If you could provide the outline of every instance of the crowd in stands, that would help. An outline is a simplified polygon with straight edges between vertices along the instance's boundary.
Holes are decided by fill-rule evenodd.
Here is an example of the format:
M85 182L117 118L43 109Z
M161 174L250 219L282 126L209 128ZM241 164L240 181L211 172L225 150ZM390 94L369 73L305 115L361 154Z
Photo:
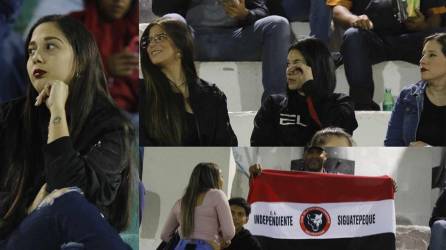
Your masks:
M142 38L145 44L141 49L142 72L154 68L147 64L147 55L164 59L153 63L162 74L144 74L143 112L149 113L140 123L148 134L141 134L142 145L181 145L186 146L209 145L237 145L232 130L227 114L226 102L214 106L210 100L207 111L213 110L214 115L205 114L194 98L193 94L198 76L188 57L180 58L179 75L172 75L173 70L165 70L172 62L166 55L170 50L179 51L184 50L176 40L176 32L159 25L159 31L149 35L152 26L167 19L183 23L187 28L193 40L196 61L240 61L261 60L263 89L262 104L255 117L251 140L251 146L305 146L318 130L328 127L339 127L352 135L358 125L355 116L355 111L370 110L380 110L380 106L373 101L374 85L372 74L372 65L384 61L401 60L420 65L420 81L416 78L398 97L388 125L387 137L383 139L385 146L446 146L446 133L441 131L446 123L446 66L446 55L443 42L445 2L441 0L422 0L417 7L411 3L396 10L391 1L341 0L318 1L208 0L170 1L153 0L152 11L162 17L147 27ZM310 20L311 37L297 41L290 29L290 21ZM345 30L340 50L341 59L335 51L330 51L329 44L331 22ZM334 93L336 86L336 64L343 61L346 77L350 88L349 95ZM173 94L160 93L165 86L175 93L180 85L183 99L163 101L159 100ZM226 100L226 96L211 83L216 92ZM160 34L166 34L164 39L153 39ZM174 143L168 135L177 136ZM227 138L226 142L215 139L220 137ZM164 81L152 79L160 75Z

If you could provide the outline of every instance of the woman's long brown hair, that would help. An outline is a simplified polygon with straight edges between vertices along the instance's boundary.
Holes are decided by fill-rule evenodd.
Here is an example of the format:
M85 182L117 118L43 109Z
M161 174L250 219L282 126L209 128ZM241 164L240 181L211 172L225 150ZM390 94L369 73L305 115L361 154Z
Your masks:
M183 137L185 125L184 121L185 117L185 110L184 101L182 97L172 91L169 81L160 68L152 63L148 55L147 51L149 32L154 26L159 25L164 31L181 54L181 60L182 68L186 77L186 81L188 85L195 84L198 78L194 62L193 49L193 40L190 31L185 23L176 20L165 18L160 18L149 24L143 33L141 39L141 49L140 53L141 67L143 78L140 107L140 125L142 134L146 135L153 141L155 145L166 146L170 146L181 145Z

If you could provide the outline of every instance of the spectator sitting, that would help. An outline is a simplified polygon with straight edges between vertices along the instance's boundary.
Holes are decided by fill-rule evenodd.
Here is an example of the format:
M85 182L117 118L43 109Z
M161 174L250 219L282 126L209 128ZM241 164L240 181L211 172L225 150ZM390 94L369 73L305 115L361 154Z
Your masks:
M82 22L85 26L93 35L99 48L104 65L107 73L108 81L108 88L111 95L120 108L132 114L133 123L137 124L137 117L134 115L138 113L139 84L138 65L138 47L137 43L138 35L138 0L84 0L85 10L71 13L70 15Z
M106 82L98 50L92 36L81 23L68 16L46 16L39 20L31 29L25 42L28 87L26 97L13 100L0 106L0 158L2 162L0 172L0 249L39 249L61 249L63 243L72 242L83 244L86 249L129 249L116 232L126 229L130 212L129 203L133 168L131 150L135 142L132 126L123 114L114 104L106 89ZM48 195L49 201L42 205L42 197ZM68 194L58 191L69 186Z
M420 63L421 81L411 85L402 90L392 113L389 123L386 138L384 144L388 146L446 146L446 134L444 130L446 126L446 33L441 33L426 37Z
M287 72L288 88L287 95L272 95L266 99L257 113L254 122L254 127L251 137L251 146L303 146L309 143L314 133L323 128L331 126L341 127L350 134L358 127L355 116L354 109L349 97L343 94L333 93L336 85L336 78L333 59L326 46L319 40L315 38L306 38L289 47Z
M243 227L248 221L249 215L251 210L250 206L244 198L230 198L229 203L234 224L236 233L234 237L231 241L231 243L225 250L261 250L262 248L259 242L248 230Z
M315 133L310 143L311 146L328 147L351 147L355 144L353 140L351 135L346 132L341 128L335 127L327 127Z
M430 228L431 226L431 234L429 250L442 250L446 249L446 193L444 190L438 199L434 208L429 223Z
M237 145L237 139L230 124L225 95L214 85L206 82L198 77L193 59L193 46L192 37L188 28L184 23L167 17L163 17L149 24L143 33L141 39L141 65L144 81L142 88L140 146L228 146Z
M297 21L301 22L309 20L310 30L310 36L313 36L323 41L327 46L329 42L330 27L331 23L331 12L330 8L326 4L326 0L267 0L267 6L270 10L271 14L278 15L285 17L291 22Z
M289 23L285 18L277 16L268 16L268 10L265 4L265 0L153 0L153 12L160 16L172 13L178 13L186 18L188 24L194 29L194 39L197 51L197 61L253 61L262 60L262 79L264 91L262 100L271 94L285 93L285 78L286 50L290 42L290 28ZM182 17L177 18L185 21Z
M441 14L445 13L444 1L432 0L420 0L420 6L414 11L415 15L410 17L406 20L398 20L394 12L393 1L355 0L327 0L327 4L333 7L333 19L348 29L345 32L341 49L346 75L350 89L350 95L355 105L355 110L380 110L380 106L373 101L374 85L372 71L372 65L381 62L391 60L401 60L416 64L419 60L424 38L436 32L446 30L441 25Z
M233 223L230 208L225 194L221 189L223 186L223 179L221 175L221 171L215 163L199 163L194 169L190 177L188 185L182 198L177 201L170 212L161 233L161 240L168 242L179 226L179 234L181 239L175 249L178 250L190 249L205 250L220 249L228 246L235 233L235 229Z

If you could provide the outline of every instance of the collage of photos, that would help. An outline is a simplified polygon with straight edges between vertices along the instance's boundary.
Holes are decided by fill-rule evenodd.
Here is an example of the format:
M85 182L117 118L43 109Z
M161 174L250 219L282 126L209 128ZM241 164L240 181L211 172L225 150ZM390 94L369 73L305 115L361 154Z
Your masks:
M0 250L345 250L446 250L446 0L0 0Z

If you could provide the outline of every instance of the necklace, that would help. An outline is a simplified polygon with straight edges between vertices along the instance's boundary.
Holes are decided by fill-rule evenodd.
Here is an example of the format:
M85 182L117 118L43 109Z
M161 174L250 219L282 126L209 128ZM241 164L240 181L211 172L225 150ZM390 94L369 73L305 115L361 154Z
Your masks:
M172 80L168 78L168 81L174 86L178 88L179 87L183 86L186 82L185 80L178 84Z
M179 93L184 97L182 98L187 99L189 97L188 94L188 88L186 87L184 87L184 90L182 90L183 88L181 87L186 85L186 82L188 81L184 81L179 84L177 84L173 81L169 79L168 78L169 83L176 89L173 91Z

